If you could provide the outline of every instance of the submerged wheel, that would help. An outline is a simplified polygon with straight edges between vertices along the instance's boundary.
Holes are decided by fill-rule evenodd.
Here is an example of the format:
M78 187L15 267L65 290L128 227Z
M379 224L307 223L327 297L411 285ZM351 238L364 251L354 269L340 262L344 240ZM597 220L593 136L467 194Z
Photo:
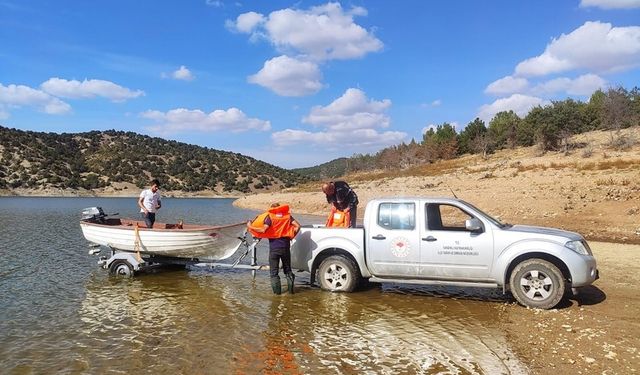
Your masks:
M350 259L340 255L334 255L323 260L318 269L318 277L320 285L322 289L334 292L352 292L358 284L360 277L359 271Z
M547 261L540 259L529 259L518 264L514 269L511 275L510 282L510 288L512 293L518 302L523 305L532 308L549 309L555 307L563 297L565 289L565 284L563 276L560 270L553 264Z
M132 277L134 273L133 268L126 260L116 260L109 266L109 271L110 275L122 277Z

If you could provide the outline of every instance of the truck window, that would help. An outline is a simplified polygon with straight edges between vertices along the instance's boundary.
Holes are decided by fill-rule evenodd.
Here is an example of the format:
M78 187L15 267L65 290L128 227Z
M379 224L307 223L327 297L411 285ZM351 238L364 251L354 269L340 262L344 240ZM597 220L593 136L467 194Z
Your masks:
M380 203L378 211L378 217L377 221L378 225L386 229L393 230L413 230L415 227L415 203Z
M458 207L446 204L427 204L425 213L427 218L426 222L429 230L443 230L462 231L466 231L466 227L465 224L466 220L472 218L472 216Z

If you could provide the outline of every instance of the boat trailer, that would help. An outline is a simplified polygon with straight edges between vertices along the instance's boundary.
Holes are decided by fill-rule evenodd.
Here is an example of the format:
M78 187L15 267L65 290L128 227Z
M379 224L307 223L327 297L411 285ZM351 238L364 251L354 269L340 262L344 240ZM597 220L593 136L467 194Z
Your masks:
M252 271L252 276L255 278L257 270L269 270L269 265L257 265L257 246L260 241L259 237L248 239L246 231L242 236L238 238L240 242L235 252L243 248L244 252L232 263L226 263L214 261L202 261L197 258L185 258L167 257L149 254L124 251L109 247L110 256L101 256L97 264L108 271L112 275L126 277L132 277L137 273L150 271L165 266L187 266L207 268L227 268L248 269ZM90 243L89 255L99 255L101 251L100 245L96 244ZM251 264L239 264L250 252L251 254Z

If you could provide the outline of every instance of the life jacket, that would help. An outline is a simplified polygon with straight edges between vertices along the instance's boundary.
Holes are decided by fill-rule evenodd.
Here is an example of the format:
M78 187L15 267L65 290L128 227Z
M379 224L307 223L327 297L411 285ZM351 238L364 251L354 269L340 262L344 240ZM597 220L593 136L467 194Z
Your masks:
M346 228L350 226L350 212L347 212L339 210L334 207L331 211L327 219L325 226L328 227L342 227Z
M272 239L285 237L288 238L294 238L297 233L295 228L291 223L291 216L289 212L289 205L283 205L271 208L267 211L257 216L251 223L248 229L254 238L267 238ZM255 230L256 228L261 229L265 225L265 221L268 216L272 222L264 233L259 232Z

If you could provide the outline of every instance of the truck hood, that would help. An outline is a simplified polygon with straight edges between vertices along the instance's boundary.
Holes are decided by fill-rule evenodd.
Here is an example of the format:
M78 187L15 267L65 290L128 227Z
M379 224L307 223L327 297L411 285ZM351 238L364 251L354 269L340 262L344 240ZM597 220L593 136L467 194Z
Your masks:
M554 228L519 225L514 225L507 228L503 228L503 230L514 233L525 233L539 235L542 237L554 237L558 240L561 241L565 239L568 241L571 240L581 240L582 236L577 233Z

